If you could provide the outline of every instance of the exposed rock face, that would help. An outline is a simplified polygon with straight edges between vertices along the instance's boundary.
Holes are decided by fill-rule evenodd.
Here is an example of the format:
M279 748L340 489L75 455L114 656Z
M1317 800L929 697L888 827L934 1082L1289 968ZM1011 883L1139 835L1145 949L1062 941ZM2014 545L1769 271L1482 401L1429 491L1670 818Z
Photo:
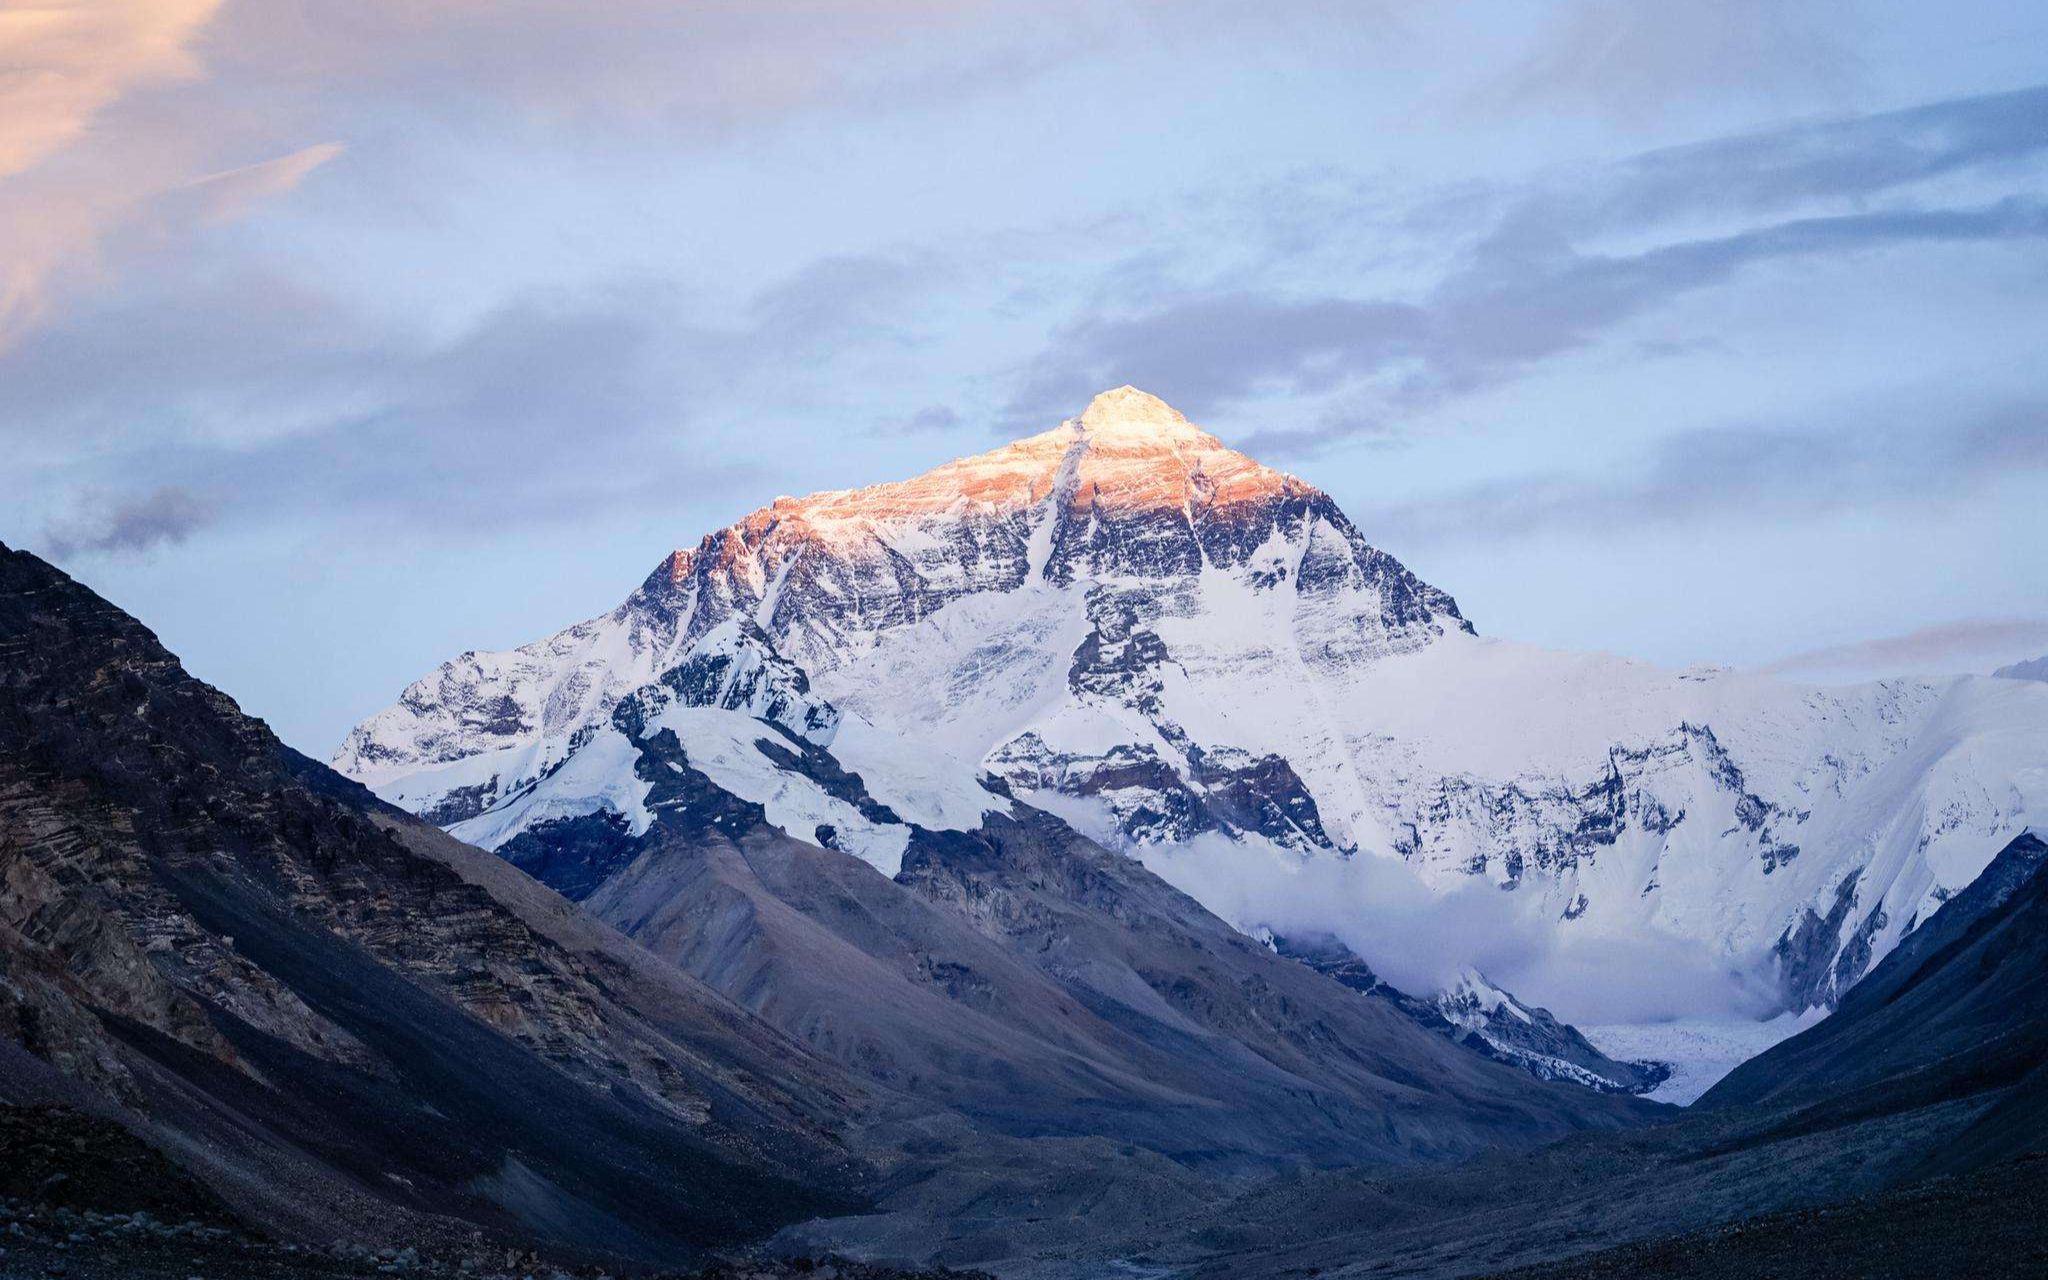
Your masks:
M1665 672L1620 659L1555 654L1476 637L1449 597L1367 542L1326 493L1231 450L1153 398L1123 387L1054 430L895 484L782 499L670 558L615 612L509 654L463 654L349 735L335 763L394 802L494 845L493 824L625 699L747 623L838 712L979 772L1172 878L1189 844L1224 839L1245 847L1246 878L1284 886L1288 858L1399 857L1433 888L1496 884L1575 939L1668 934L1726 972L1776 972L1788 1008L1830 1003L2028 823L2048 816L2048 684L1973 679L1808 689L1722 671Z
M1604 1092L1639 1094L1650 1092L1670 1076L1670 1067L1657 1062L1620 1062L1600 1052L1575 1028L1558 1020L1549 1010L1527 1004L1489 982L1483 975L1468 967L1453 987L1437 996L1433 1004L1455 1030L1454 1038L1501 1060L1521 1067L1540 1079L1568 1080Z
M754 1237L786 1221L847 1204L857 1170L841 1155L834 1132L860 1105L832 1073L778 1035L487 857L380 803L356 785L291 752L220 693L192 679L143 627L36 558L0 547L0 1086L16 1097L84 1089L189 1158L245 1212L281 1231L424 1231L455 1223L597 1250L675 1259L700 1246Z

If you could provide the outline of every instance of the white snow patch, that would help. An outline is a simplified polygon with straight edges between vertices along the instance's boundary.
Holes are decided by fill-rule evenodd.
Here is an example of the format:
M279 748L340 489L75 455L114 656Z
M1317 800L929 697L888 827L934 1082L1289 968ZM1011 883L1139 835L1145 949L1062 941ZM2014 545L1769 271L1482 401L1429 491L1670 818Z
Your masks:
M830 751L844 769L860 776L870 795L908 821L931 830L972 830L980 826L986 813L993 812L1009 815L1013 812L1011 802L982 788L974 772L951 758L883 730L858 715L843 717Z
M471 819L447 828L457 838L491 851L537 823L608 811L624 815L631 835L644 835L652 819L644 803L651 785L636 777L637 748L618 730L608 728L594 735L558 767L527 791Z
M759 749L763 740L791 750L779 730L744 714L712 708L676 707L663 712L650 726L650 734L665 728L675 733L692 767L734 796L762 805L768 822L793 838L824 848L818 834L821 825L833 828L838 846L892 878L898 871L911 833L908 825L877 823L862 815L855 806L831 794L813 780L783 768Z
M1645 1095L1650 1100L1688 1106L1741 1064L1822 1020L1826 1010L1815 1008L1801 1014L1785 1013L1767 1020L1741 1019L1682 1019L1655 1023L1582 1026L1578 1029L1599 1051L1619 1061L1655 1061L1669 1064L1673 1073L1655 1090Z

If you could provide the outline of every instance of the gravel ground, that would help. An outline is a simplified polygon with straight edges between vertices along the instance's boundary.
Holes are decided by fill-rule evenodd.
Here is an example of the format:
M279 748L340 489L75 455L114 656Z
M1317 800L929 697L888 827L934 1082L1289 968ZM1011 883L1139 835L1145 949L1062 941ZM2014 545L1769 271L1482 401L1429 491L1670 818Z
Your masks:
M0 1105L0 1280L338 1280L343 1277L407 1277L413 1280L597 1280L607 1274L593 1266L562 1270L531 1253L480 1246L466 1254L452 1255L342 1241L319 1247L282 1243L253 1233L210 1191L116 1123L61 1107ZM938 1270L907 1271L837 1259L796 1258L724 1261L689 1274L634 1272L635 1280L984 1280L981 1273Z
M1673 1280L1924 1280L1929 1277L1968 1277L1972 1280L2035 1280L2048 1274L2048 1157L1990 1168L1968 1177L1942 1179L1892 1193L1819 1208L1767 1215L1722 1227L1501 1274L1496 1280L1621 1280L1638 1276Z
M143 1212L110 1214L0 1199L0 1277L17 1280L333 1280L398 1276L416 1280L602 1280L606 1272L587 1267L563 1271L530 1254L495 1250L454 1259L424 1257L412 1248L375 1250L345 1243L317 1249L268 1241L197 1220L165 1221ZM975 1280L981 1273L906 1271L829 1258L722 1262L692 1273L632 1273L639 1280Z

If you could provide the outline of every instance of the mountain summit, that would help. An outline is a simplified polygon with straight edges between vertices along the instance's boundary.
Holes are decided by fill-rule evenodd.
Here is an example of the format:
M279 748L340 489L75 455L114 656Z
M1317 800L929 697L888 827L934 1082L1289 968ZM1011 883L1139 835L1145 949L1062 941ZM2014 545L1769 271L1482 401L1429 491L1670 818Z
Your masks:
M811 709L801 733L881 790L900 824L959 831L982 820L976 792L934 777L977 777L1135 857L1243 929L1328 933L1370 944L1381 871L1439 895L1488 884L1513 895L1490 932L1515 929L1531 953L1629 951L1651 937L1712 983L1770 987L1789 1010L1830 1003L2025 827L2048 817L2048 684L1974 678L1812 689L1731 673L1670 673L1624 659L1551 653L1475 635L1453 599L1368 541L1324 491L1230 449L1154 396L1122 386L1053 429L895 483L780 500L672 555L617 609L515 651L458 656L348 735L334 763L390 800L494 848L541 824L603 811L640 824L634 766L580 750L640 691L656 684L722 705ZM896 875L903 831L842 818L826 823L844 849ZM1448 938L1403 981L1448 984L1474 959ZM1653 982L1641 964L1592 964L1596 985ZM813 810L786 830L818 844ZM722 694L742 668L764 683Z
M1229 448L1159 399L1128 385L1097 396L1082 414L1046 431L982 454L956 460L909 480L777 500L689 551L676 551L649 581L652 587L678 587L700 567L751 579L738 589L770 597L751 577L768 580L808 559L906 559L922 574L954 559L934 581L956 577L959 590L1003 589L1042 579L1070 581L1080 558L1104 557L1110 565L1141 573L1200 568L1206 555L1228 566L1245 557L1244 535L1269 531L1277 520L1322 515L1349 531L1326 494ZM963 545L953 537L964 526L973 541ZM755 574L738 562L750 558L762 572Z
M1159 398L1127 384L1098 394L1076 420L1083 431L1101 434L1120 432L1154 435L1162 437L1185 436L1203 440L1213 439L1189 424L1183 415Z
M471 817L552 766L575 731L603 721L620 698L650 682L723 623L744 617L815 679L958 604L1080 591L1113 636L1130 610L1143 611L1157 591L1297 601L1319 649L1367 654L1416 649L1448 630L1470 630L1453 600L1365 541L1325 492L1229 449L1155 397L1127 386L1098 395L1083 413L1050 430L899 482L781 499L667 557L618 610L507 654L466 654L406 690L398 705L357 726L335 755L336 766L445 822Z

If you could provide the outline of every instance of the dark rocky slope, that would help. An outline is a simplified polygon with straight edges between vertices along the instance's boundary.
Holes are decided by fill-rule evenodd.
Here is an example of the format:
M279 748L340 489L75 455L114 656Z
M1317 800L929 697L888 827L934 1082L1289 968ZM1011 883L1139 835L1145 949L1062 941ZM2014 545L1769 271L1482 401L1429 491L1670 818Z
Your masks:
M249 1219L286 1234L465 1238L477 1231L639 1257L679 1258L858 1202L859 1167L845 1155L836 1130L862 1106L859 1091L788 1039L578 913L505 866L374 800L364 790L289 750L221 693L191 678L145 628L39 559L0 547L0 1101L76 1101L125 1120L187 1164Z
M1955 1178L1941 1178L1892 1192L1814 1208L1785 1211L1667 1239L1648 1242L1504 1273L1499 1280L1632 1280L1643 1276L1666 1280L1758 1280L1763 1277L1796 1277L1800 1280L1916 1280L1938 1276L1968 1277L1972 1280L2036 1280L2048 1270L2048 1160L2035 1158Z

